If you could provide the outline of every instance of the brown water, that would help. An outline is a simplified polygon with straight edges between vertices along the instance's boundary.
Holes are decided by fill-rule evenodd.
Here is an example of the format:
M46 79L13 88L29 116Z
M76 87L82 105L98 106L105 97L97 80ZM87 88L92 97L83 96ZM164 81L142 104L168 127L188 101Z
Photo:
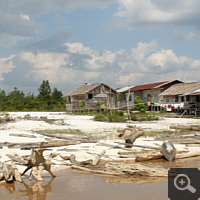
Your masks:
M20 184L16 182L9 184L4 183L0 183L0 200L10 200L14 199L31 200L123 200L131 200L135 199L140 200L154 200L152 199L166 200L168 199L167 195L168 189L167 182L166 178L162 179L154 178L124 178L109 176L102 176L86 173L79 172L70 170L67 170L57 173L57 177L52 179L50 176L43 176L44 182L36 181L29 182L28 177L24 177L24 183ZM177 160L171 163L163 160L159 160L151 162L146 162L146 163L166 168L175 167L200 167L200 157L181 160Z

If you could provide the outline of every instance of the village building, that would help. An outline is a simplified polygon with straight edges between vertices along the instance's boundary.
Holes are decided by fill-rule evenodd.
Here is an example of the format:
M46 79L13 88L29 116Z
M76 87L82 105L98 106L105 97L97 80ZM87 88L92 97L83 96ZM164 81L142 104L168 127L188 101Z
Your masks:
M66 110L69 111L76 111L85 109L90 110L98 109L103 108L115 108L115 101L117 93L118 92L107 85L102 83L97 83L91 84L85 83L87 84L83 85L67 94L64 96L66 99Z
M117 99L117 106L118 108L121 107L127 106L127 103L130 107L131 106L134 98L132 92L131 94L126 92L127 91L131 88L135 86L123 86L125 87L117 88L116 91L118 92ZM128 102L127 100L128 98Z
M179 83L181 83L181 81L177 80L174 80L170 81L166 81L154 83L139 85L132 87L124 92L126 93L126 97L130 96L129 97L129 99L127 98L125 99L129 101L129 106L132 105L133 105L135 97L139 96L138 97L143 100L143 103L149 104L149 106L153 105L158 107L162 102L162 97L158 95L161 93L172 86L173 85Z
M176 84L172 86L160 94L159 95L162 99L162 106L168 108L169 111L175 110L176 111L187 112L187 114L193 114L194 112L195 116L200 110L200 82L191 82L189 83L182 83Z

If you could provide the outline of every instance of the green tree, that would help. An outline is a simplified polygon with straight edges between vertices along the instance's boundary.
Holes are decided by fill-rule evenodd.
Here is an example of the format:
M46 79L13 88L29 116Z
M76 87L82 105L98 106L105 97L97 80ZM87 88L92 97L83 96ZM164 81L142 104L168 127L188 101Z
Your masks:
M24 108L24 98L25 94L19 90L18 89L16 86L14 89L15 90L11 92L8 96L8 100L7 102L10 110L23 110Z
M1 111L5 111L6 110L8 106L7 105L7 99L6 92L4 90L0 90L0 109Z
M51 88L48 80L43 80L43 81L38 90L39 92L38 96L37 97L38 102L39 100L39 105L40 109L45 110L50 108L51 102Z
M143 102L143 101L141 98L140 100L138 96L136 96L134 102L133 101L134 107L133 105L133 110L137 110L141 112L145 112L145 108Z

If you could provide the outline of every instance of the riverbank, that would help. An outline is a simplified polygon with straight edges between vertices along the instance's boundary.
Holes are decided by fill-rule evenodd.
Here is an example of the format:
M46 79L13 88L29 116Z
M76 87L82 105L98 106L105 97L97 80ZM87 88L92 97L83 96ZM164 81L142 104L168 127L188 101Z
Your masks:
M58 112L8 112L6 117L9 117L10 121L0 125L0 139L1 143L37 143L46 142L53 139L40 133L46 133L50 132L54 134L62 135L70 137L95 139L97 142L82 143L58 147L53 147L43 152L46 159L52 154L59 154L63 156L69 156L73 154L75 155L77 161L84 161L90 159L95 159L96 155L105 150L106 153L101 158L102 161L121 161L130 160L134 161L135 158L121 158L118 153L120 149L124 147L124 140L119 138L118 135L128 125L135 125L147 131L155 131L159 132L166 131L171 131L175 133L177 131L169 127L175 126L200 125L200 119L163 118L158 121L148 122L138 122L116 123L99 122L93 121L93 116L89 116L67 115L66 113ZM25 150L18 148L8 148L5 146L0 148L1 162L5 162L11 159L5 154L17 154L21 156L31 155L31 150ZM157 147L163 143L163 140L158 140L153 136L146 135L145 137L139 137L133 144L152 147ZM59 156L57 156L51 160L54 164L52 166L52 171L55 172L65 169L70 168L70 161L65 161ZM188 147L184 144L174 144L178 152L186 150L192 152L200 151L200 147ZM17 166L20 172L24 171L25 166ZM131 149L142 149L138 147L134 147ZM2 113L2 117L6 114ZM119 148L112 148L116 146Z

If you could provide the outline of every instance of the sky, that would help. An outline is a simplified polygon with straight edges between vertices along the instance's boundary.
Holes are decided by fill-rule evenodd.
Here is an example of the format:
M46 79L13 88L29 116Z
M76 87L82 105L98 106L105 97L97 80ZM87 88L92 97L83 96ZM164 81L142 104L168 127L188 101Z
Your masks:
M113 0L16 0L0 0L0 89L10 92L16 87L20 90L26 93L38 94L38 89L43 80L48 80L52 89L56 87L65 94L86 83L104 83L115 89L121 87L128 85L136 85L152 83L171 80L179 80L185 82L200 81L200 14L199 10L200 4L199 0Z

